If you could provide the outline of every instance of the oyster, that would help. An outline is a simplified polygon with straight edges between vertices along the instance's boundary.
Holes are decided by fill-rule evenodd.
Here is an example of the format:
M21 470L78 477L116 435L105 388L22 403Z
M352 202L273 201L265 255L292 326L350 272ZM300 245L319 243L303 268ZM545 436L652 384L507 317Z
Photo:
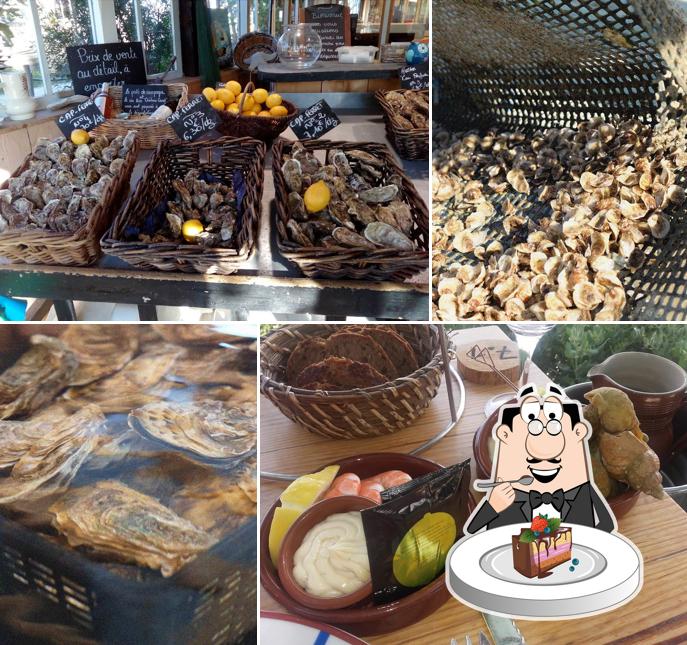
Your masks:
M0 419L29 414L52 400L58 392L68 384L78 365L78 361L74 353L61 341L52 337L35 335L30 338L31 348L26 352L10 367L0 374Z
M288 194L287 200L289 215L298 221L306 221L308 217L302 196L296 192L292 192Z
M363 150L354 149L352 150L347 150L345 153L348 158L371 166L383 168L385 164L384 161Z
M371 249L376 249L376 246L364 237L346 228L338 227L332 232L332 236L336 242L345 246L366 248Z
M364 190L359 193L359 197L364 201L370 203L380 203L389 202L396 198L399 191L398 186L394 184L387 184L387 185Z
M254 371L256 352L252 348L218 347L219 348L200 351L196 348L187 349L178 358L168 376L181 379L194 384L230 384L242 379L241 371Z
M76 357L79 363L77 368L70 378L70 385L75 386L88 384L117 372L121 369L132 359L138 348L138 332L135 325L117 325L115 333L111 325L89 324L91 325L70 325L60 337L62 341Z
M374 210L370 207L361 199L355 197L351 197L346 202L349 214L359 223L364 226L373 222L377 219Z
M153 403L132 411L129 416L129 426L136 431L138 423L152 437L181 449L188 450L201 457L216 459L226 459L243 456L255 448L256 442L256 412L254 403L236 407L231 407L221 402L201 401L193 403Z
M302 187L303 175L300 162L292 158L285 161L281 169L289 191L298 193L300 194Z
M94 552L161 571L164 577L170 576L192 559L212 546L216 540L199 528L153 498L116 481L99 481L94 485L73 490L49 509L54 515L53 524L58 531L65 535L71 547L86 546Z
M308 236L303 228L294 220L288 220L286 226L292 240L299 245L307 247L312 245L312 240Z
M352 174L352 170L347 157L344 152L338 149L331 149L329 157L330 155L331 162L341 176L346 177Z
M415 246L413 242L399 230L383 222L376 221L370 224L365 228L364 235L368 240L383 247L391 247L403 250L414 250Z
M156 336L170 343L178 343L182 345L216 345L220 343L244 344L252 347L252 343L249 343L245 337L239 336L222 331L221 326L211 325L163 325L152 325L151 329Z

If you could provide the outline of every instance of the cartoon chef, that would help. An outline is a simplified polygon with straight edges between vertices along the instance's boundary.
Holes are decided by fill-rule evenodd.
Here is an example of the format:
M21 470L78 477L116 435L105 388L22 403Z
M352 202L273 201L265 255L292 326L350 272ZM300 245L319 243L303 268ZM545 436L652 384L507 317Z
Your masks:
M502 406L498 422L493 431L496 447L492 479L497 482L471 515L466 524L467 533L513 524L530 523L535 516L546 514L549 518L560 517L562 521L596 528L608 532L616 531L616 521L607 504L590 477L591 467L588 439L591 433L591 426L583 419L579 403L565 398L561 389L550 383L543 397L538 396L535 386L527 384L518 392L518 404Z

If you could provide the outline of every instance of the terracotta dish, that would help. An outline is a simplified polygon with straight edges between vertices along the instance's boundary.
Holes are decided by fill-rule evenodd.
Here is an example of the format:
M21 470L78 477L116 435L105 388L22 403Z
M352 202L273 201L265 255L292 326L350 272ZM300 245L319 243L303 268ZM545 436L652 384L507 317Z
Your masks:
M401 629L426 617L443 605L450 597L442 574L429 584L412 594L392 603L376 606L369 600L355 606L332 610L313 609L302 604L289 595L282 584L269 556L268 542L269 530L277 502L268 511L262 523L260 533L260 546L261 556L260 569L261 583L266 591L278 602L289 611L312 620L335 625L357 635L369 635L380 634ZM363 479L388 470L403 470L414 478L435 471L443 467L433 461L412 455L392 453L373 453L338 460L334 462L340 466L339 474L353 472ZM468 506L471 512L475 506L474 499L469 497Z
M490 443L493 427L497 423L499 410L496 410L477 430L473 439L473 452L475 459L477 479L487 479L491 476L492 462L492 457L490 453ZM635 504L639 496L638 491L627 488L624 492L609 499L608 501L616 518L624 516ZM576 390L574 395L566 388L566 392L569 397L584 402L583 395L592 388L589 382L589 388L585 389L578 386L570 386ZM516 404L515 397L506 404Z
M354 511L359 511L376 506L373 501L363 497L348 495L323 500L314 505L307 510L296 520L287 533L282 544L278 570L279 578L284 588L291 597L301 604L311 608L324 610L331 609L339 609L357 604L372 595L372 583L370 582L351 594L335 598L324 598L312 595L303 590L293 576L294 560L295 553L300 546L309 530L333 514Z

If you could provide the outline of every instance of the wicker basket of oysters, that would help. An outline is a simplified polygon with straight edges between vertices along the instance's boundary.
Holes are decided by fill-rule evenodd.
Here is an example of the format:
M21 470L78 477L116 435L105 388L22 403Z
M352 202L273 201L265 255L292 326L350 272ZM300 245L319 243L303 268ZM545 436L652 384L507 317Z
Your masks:
M276 198L278 245L283 255L295 263L308 277L341 278L358 278L372 280L405 280L427 267L428 256L428 212L425 204L412 182L396 163L387 147L376 143L351 143L322 140L290 142L280 139L273 149L273 168Z

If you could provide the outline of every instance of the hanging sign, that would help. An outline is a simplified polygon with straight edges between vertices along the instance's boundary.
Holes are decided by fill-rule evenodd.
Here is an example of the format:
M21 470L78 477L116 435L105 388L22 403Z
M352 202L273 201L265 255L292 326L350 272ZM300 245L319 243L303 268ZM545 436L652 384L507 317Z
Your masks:
M105 122L105 118L93 101L89 99L69 110L57 118L57 125L65 137L69 138L73 130L78 129L89 131L93 130L97 126Z
M125 83L134 84L146 84L147 80L142 42L112 43L93 45L88 44L76 46L71 46L66 48L68 62L75 94L81 94L90 95L101 87L102 83L107 82L112 86L117 86Z
M340 120L325 100L322 99L305 110L290 120L290 127L299 139L315 139L320 137L340 124Z
M166 120L174 129L178 137L184 141L192 141L215 128L220 122L220 118L215 110L203 95L198 95L187 103L184 107L178 109L170 116Z

